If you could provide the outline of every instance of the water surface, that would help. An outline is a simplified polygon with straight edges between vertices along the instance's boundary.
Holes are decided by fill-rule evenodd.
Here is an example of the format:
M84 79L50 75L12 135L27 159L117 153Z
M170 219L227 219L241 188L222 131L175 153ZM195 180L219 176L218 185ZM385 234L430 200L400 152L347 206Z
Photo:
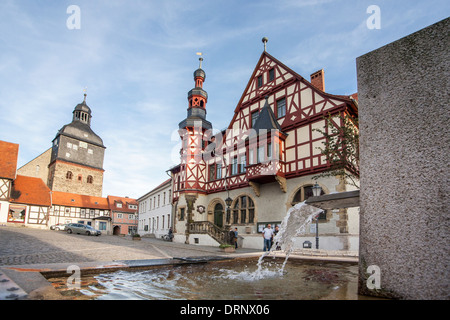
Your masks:
M105 273L82 278L81 290L68 290L65 284L66 278L48 279L67 298L80 299L119 300L175 300L179 299L210 300L266 300L341 299L358 299L357 286L358 268L356 264L348 263L314 262L290 259L282 270L284 259L275 259L271 256L266 256L258 269L258 259L239 259L179 266L167 266L156 269L141 271L119 271L111 273Z

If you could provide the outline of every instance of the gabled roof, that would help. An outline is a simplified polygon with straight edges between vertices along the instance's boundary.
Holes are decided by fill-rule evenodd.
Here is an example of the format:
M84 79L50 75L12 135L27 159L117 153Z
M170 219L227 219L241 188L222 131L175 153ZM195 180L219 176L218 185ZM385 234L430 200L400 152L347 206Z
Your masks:
M322 95L330 98L337 99L344 102L348 102L350 106L354 107L353 100L348 96L330 94L319 89L312 85L310 81L307 80L293 70L271 55L264 50L258 61L244 91L243 92L234 112L234 115L228 127L230 130L238 115L243 103L244 99L247 95L249 90L254 84L255 75L256 76L260 66L265 59L269 59L273 61L278 67L282 69L284 73L284 77L288 79L294 78L294 79L302 82L306 86L318 92ZM251 100L255 99L259 100L263 98L259 96L260 97L252 97ZM275 87L276 87L280 84L276 84ZM248 100L244 103L246 103L250 100Z
M109 194L107 198L108 200L110 210L123 212L134 213L138 210L136 209L130 209L128 205L133 205L137 206L138 202L134 199L128 198L129 197L125 197L111 196ZM117 205L118 203L122 203L122 207L118 207Z
M0 140L0 178L6 178L12 180L16 178L16 174L18 154L19 145L12 143Z
M275 130L279 130L281 133L281 127L276 119L274 114L272 110L269 105L266 96L266 100L264 105L260 112L256 121L252 128L257 132L261 130L268 130L266 131Z
M52 191L52 202L54 205L58 205L74 207L88 208L95 209L108 210L109 208L108 200L107 198L76 194L57 191Z
M13 203L17 203L33 205L46 206L48 207L51 206L51 198L50 194L51 190L47 186L42 180L41 178L27 177L28 176L17 175L17 178L13 181L12 186L10 202Z

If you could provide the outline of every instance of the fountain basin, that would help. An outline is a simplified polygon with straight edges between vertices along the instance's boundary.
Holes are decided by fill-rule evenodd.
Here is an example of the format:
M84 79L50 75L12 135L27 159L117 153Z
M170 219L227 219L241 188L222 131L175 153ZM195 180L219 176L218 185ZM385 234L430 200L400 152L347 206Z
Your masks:
M66 284L67 277L57 277L47 279L66 299L83 300L228 300L306 300L329 299L344 299L353 300L366 298L357 295L357 289L358 267L356 262L352 261L343 262L290 258L283 272L279 273L284 259L275 255L268 255L264 259L261 270L257 270L257 257L225 259L204 259L184 258L185 263L167 264L145 270L122 269L110 272L103 272L82 276L80 289L76 290L68 288Z

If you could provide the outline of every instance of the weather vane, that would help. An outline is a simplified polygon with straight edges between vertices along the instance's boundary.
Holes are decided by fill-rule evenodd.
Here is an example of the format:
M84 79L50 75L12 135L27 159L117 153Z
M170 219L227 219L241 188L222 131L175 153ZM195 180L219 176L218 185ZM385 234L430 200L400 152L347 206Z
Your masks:
M85 86L83 90L84 94L84 102L86 102L87 90L87 86Z
M202 63L203 59L202 56L202 52L197 52L196 55L200 56L199 61L200 61L199 64L199 68L201 68Z

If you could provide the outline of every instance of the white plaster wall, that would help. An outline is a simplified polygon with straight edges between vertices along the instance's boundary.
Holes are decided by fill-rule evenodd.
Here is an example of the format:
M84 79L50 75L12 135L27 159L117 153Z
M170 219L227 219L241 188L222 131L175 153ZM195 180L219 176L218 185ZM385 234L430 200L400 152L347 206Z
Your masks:
M171 182L163 188L156 190L139 199L139 204L138 233L141 235L153 235L158 238L159 238L168 233L168 231L173 222L171 200L169 196L171 188ZM158 200L158 194L160 197L160 205L154 206L154 199ZM148 225L148 230L145 230L145 225ZM152 200L151 207L150 206L150 199ZM159 222L157 225L157 218L159 218ZM168 215L170 215L170 219L168 221ZM164 192L165 194L165 203L164 200ZM146 202L146 205L141 205ZM153 217L155 221L153 224ZM164 218L164 225L163 221Z
M4 201L0 201L0 223L2 223L6 224L7 220L8 211L9 209L9 202Z

